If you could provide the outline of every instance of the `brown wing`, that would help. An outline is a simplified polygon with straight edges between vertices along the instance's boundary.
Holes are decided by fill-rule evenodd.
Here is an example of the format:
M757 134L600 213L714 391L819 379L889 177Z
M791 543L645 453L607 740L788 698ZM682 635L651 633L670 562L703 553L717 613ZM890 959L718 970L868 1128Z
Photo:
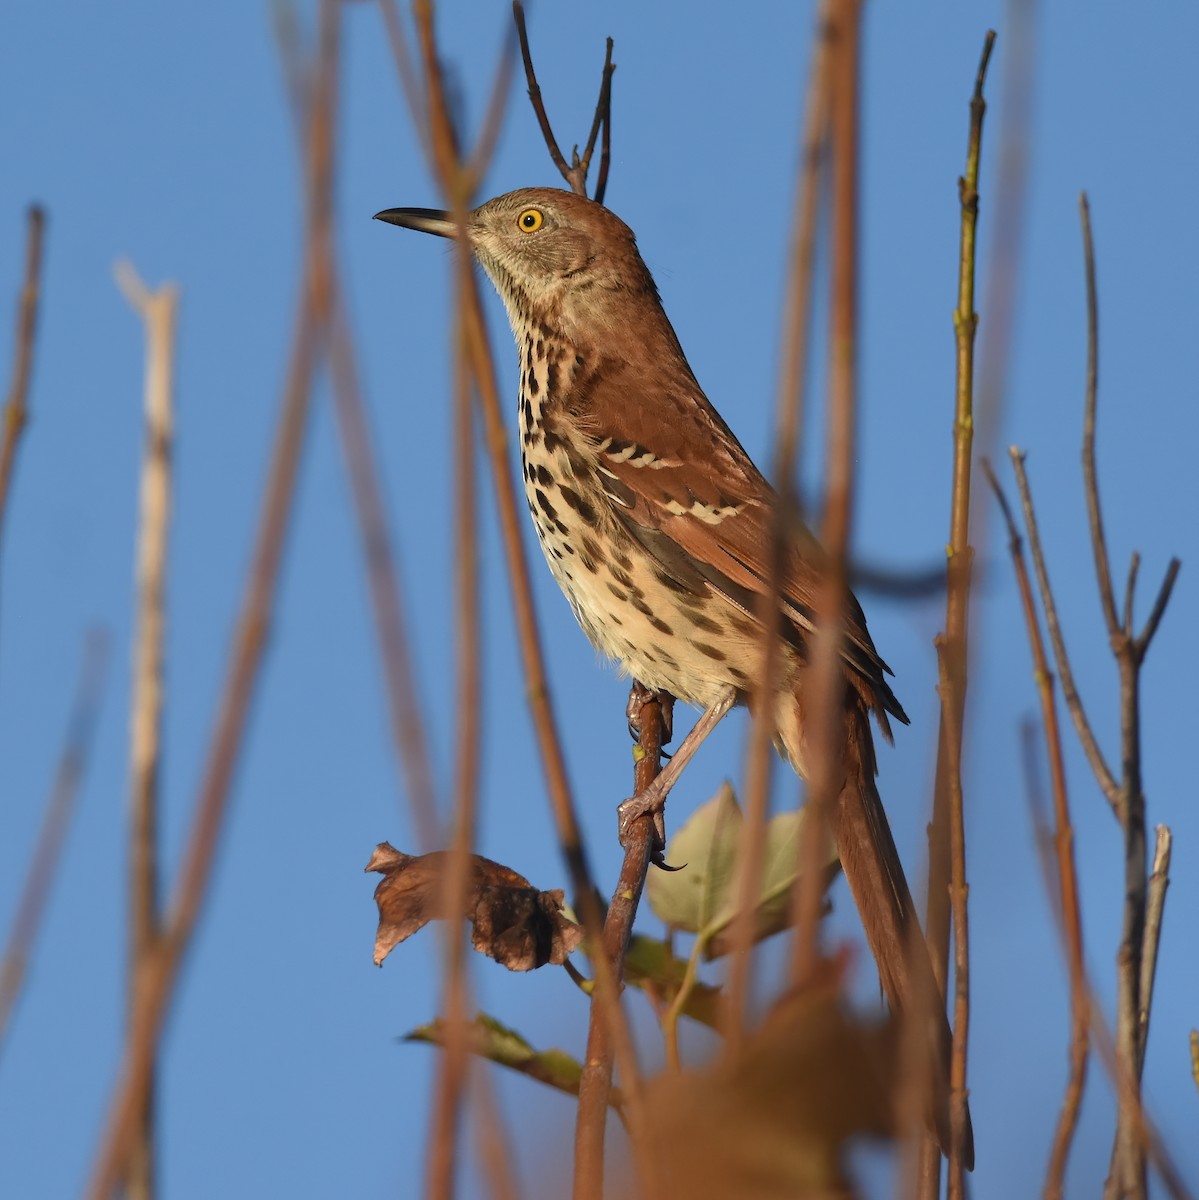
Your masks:
M636 397L617 414L600 411L589 400L598 393L576 383L567 427L584 432L603 487L619 519L676 582L700 594L711 586L749 616L755 617L757 598L768 590L771 526L776 494L687 371L686 377L671 373L679 385L660 395L646 395L646 378L635 378L629 363L603 363L604 394ZM827 556L813 535L800 523L789 535L781 584L784 635L800 646L815 627L815 611ZM884 676L891 673L873 646L860 605L851 594L846 614L845 664L867 686L883 732L889 736L886 714L909 721Z

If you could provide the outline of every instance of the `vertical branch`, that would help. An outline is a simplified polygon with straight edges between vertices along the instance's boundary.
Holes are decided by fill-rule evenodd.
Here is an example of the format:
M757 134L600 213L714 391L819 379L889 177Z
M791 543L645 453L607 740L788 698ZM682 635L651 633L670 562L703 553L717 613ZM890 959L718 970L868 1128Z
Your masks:
M603 1192L603 1155L616 1040L629 1036L619 1021L611 1018L609 999L592 1002L576 1124L573 1197L577 1200L599 1200ZM612 981L620 978L644 884L654 850L655 833L652 816L648 814L635 821L628 836L621 871L604 924L602 950ZM639 703L638 716L639 737L634 766L634 796L646 790L658 775L669 701L634 682L633 693ZM635 1076L626 1079L625 1090L632 1107L631 1132L636 1139L641 1129L635 1110L639 1100ZM622 1062L632 1062L631 1045L621 1047ZM641 1156L643 1170L649 1164L647 1156Z
M454 481L456 606L455 621L457 731L455 755L456 769L453 828L444 887L446 910L453 916L444 924L446 952L443 1016L446 1029L445 1049L435 1093L426 1195L432 1200L450 1200L454 1194L457 1130L469 1061L466 968L462 923L452 914L464 915L470 855L475 836L481 725L481 635L479 613L477 537L471 386L461 295L472 279L469 249L461 240L455 245L456 271L455 377L453 477Z
M206 891L270 624L307 421L312 377L328 318L334 124L339 36L338 0L323 0L320 10L319 58L310 126L307 166L308 215L305 273L290 364L252 562L230 658L229 671L184 858L164 923L159 950L140 979L135 1015L87 1194L94 1200L108 1200L124 1174L167 1011Z
M954 957L953 1053L950 1082L953 1143L949 1167L949 1197L963 1195L963 1153L967 1106L966 1066L969 1013L968 919L961 761L961 747L967 685L968 618L973 554L969 539L974 383L974 343L978 320L974 305L982 127L986 108L983 89L996 34L987 32L971 101L966 169L958 184L961 218L957 309L953 317L957 348L954 426L954 449L947 579L948 585L945 633L937 638L941 707L933 819L930 829L928 928L929 950L939 982L945 989L948 977L948 917L952 914ZM920 1195L936 1196L940 1169L936 1148L927 1139L920 1160Z
M829 555L829 567L818 598L818 631L811 654L811 699L807 705L807 733L814 752L807 794L806 818L800 843L800 870L792 976L794 983L810 982L818 964L820 911L824 887L823 857L830 842L830 809L842 781L843 703L844 675L839 665L847 590L845 566L852 518L852 494L856 431L858 160L858 122L860 50L860 6L856 2L830 4L826 12L828 118L831 143L831 298L829 370L827 469L822 542Z
M773 515L769 585L762 609L764 633L755 718L747 756L745 794L748 811L765 811L773 761L772 746L775 729L773 701L780 664L777 613L780 601L784 554L790 527L799 514L794 478L804 406L817 229L822 184L826 167L829 115L829 31L832 1L825 0L818 17L811 57L801 148L800 177L797 185L790 262L781 339L781 357L776 404L776 437L773 476L779 498ZM747 954L753 927L750 920L742 920L733 933L734 957ZM740 912L747 914L753 898L745 890L752 879L746 871L739 894ZM800 871L792 899L792 909L798 913L805 879ZM811 942L812 938L795 938L796 949ZM794 974L804 973L797 954ZM809 910L818 916L819 896Z
M434 848L437 835L436 801L430 757L419 700L419 692L402 600L403 591L384 502L352 336L334 261L329 264L330 315L327 352L337 426L363 548L368 585L387 694L392 740L404 775L418 841L425 851ZM301 155L310 120L311 97L304 81L306 72L305 55L290 21L278 21L278 38ZM384 14L396 19L393 42L398 38L397 59L410 71L403 35L393 3L382 3ZM278 9L280 16L294 15L289 7Z
M1145 924L1145 936L1139 992L1137 1067L1139 1079L1143 1073L1144 1063L1166 891L1169 884L1169 871L1172 848L1172 834L1170 828L1158 824L1155 833L1155 851L1149 883Z
M78 679L68 721L67 732L39 832L0 967L0 1053L1 1057L11 1020L25 978L26 968L36 938L87 762L107 667L109 635L102 629L92 629L87 635Z
M146 336L145 403L146 436L141 485L139 532L136 566L137 591L130 730L131 798L129 1016L133 1016L139 979L159 946L157 839L163 693L167 543L171 510L174 360L178 289L171 284L151 293L130 264L122 262L117 266L117 283L144 323ZM147 1200L154 1195L154 1083L149 1080L125 1184L132 1200Z
M13 367L3 417L3 432L0 438L0 535L2 530L17 448L28 417L28 395L32 369L41 279L41 269L45 214L41 206L33 205L28 210L25 266L22 286L19 295Z
M1154 914L1156 927L1147 925L1150 900L1145 805L1141 767L1140 720L1140 670L1171 593L1180 564L1172 558L1145 628L1137 635L1133 623L1133 600L1140 557L1134 553L1127 580L1122 618L1118 617L1101 512L1095 452L1098 378L1098 310L1095 262L1089 207L1085 193L1080 198L1086 285L1087 329L1087 361L1083 429L1082 467L1098 590L1120 679L1121 779L1114 806L1124 837L1124 910L1117 966L1116 1056L1121 1075L1130 1085L1121 1089L1111 1166L1104 1197L1144 1196L1146 1192L1145 1140L1140 1131L1140 1084L1149 1015L1149 999L1144 987L1152 988L1161 915L1160 906ZM1158 905L1164 903L1165 863L1153 901ZM1146 967L1146 951L1153 961Z
M1022 542L1010 506L988 462L984 461L984 469L1001 508L1009 536L1009 547L1022 604L1042 713L1042 722L1049 759L1055 820L1054 843L1058 892L1058 905L1069 974L1071 1011L1068 1084L1060 1111L1043 1193L1050 1200L1060 1200L1064 1193L1064 1178L1070 1146L1076 1130L1086 1076L1089 1047L1090 1006L1085 975L1080 902L1074 851L1073 828L1069 809L1064 762L1054 684L1040 628L1032 586L1024 558ZM1022 456L1013 447L1012 456L1019 472L1023 470Z

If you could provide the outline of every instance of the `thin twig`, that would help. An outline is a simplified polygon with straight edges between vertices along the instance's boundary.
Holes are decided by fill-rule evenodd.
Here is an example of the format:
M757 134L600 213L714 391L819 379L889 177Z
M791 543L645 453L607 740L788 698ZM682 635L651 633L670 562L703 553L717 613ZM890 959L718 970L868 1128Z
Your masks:
M601 162L595 198L601 204L606 190L610 157L611 78L616 66L611 61L613 42L608 37L599 96L584 154L581 159L575 149L572 163L568 163L559 146L552 129L537 80L528 39L524 9L521 0L513 0L513 15L519 41L530 101L537 119L548 151L557 169L575 194L586 197L588 172L598 131L603 128Z
M1086 282L1087 352L1082 458L1084 485L1097 580L1102 608L1110 637L1115 637L1120 629L1116 608L1098 488L1095 448L1098 372L1098 309L1095 266L1089 204L1084 192L1079 200L1084 246L1084 265Z
M1128 1107L1133 1131L1139 1148L1155 1165L1168 1195L1174 1200L1192 1200L1192 1194L1183 1181L1149 1114L1145 1109L1136 1078L1126 1070L1120 1058L1115 1040L1103 1017L1103 1008L1085 977L1087 1006L1091 1017L1091 1041L1116 1090L1120 1105ZM1058 903L1060 888L1052 875L1058 863L1054 855L1044 854L1040 856L1044 882L1055 917L1060 917ZM1034 794L1029 790L1034 810L1034 823L1040 832L1042 824ZM1064 939L1067 935L1063 923L1057 920L1059 935Z
M178 289L172 284L150 292L129 262L120 262L116 270L117 283L144 323L146 340L145 395L146 438L141 485L139 529L136 570L137 604L130 729L131 791L129 1017L134 1017L138 980L157 950L159 933L157 841L166 610L165 605L168 532L171 512L171 464L173 433L173 381ZM147 1082L145 1105L130 1158L126 1187L131 1200L150 1200L154 1193L154 1080Z
M455 525L454 529L456 592L455 639L456 669L456 730L453 834L443 887L446 912L464 915L470 853L475 842L481 729L481 633L471 385L464 324L460 314L456 326L454 405L455 424L453 466ZM462 920L452 919L445 923L445 963L442 1010L445 1029L444 1051L433 1103L426 1195L432 1200L450 1200L455 1191L457 1129L470 1058L465 950ZM459 297L470 278L471 266L468 246L456 243L456 290ZM460 301L454 311L462 314Z
M109 636L104 629L92 629L87 635L64 743L38 835L0 967L0 1058L6 1045L8 1029L26 976L26 967L31 956L87 762L107 669Z
M395 0L378 0L388 40L410 113L412 126L417 133L422 151L430 168L436 169L429 140L430 123L425 109L424 94L407 43L401 18Z
M803 416L809 347L816 239L823 179L826 171L829 116L829 34L832 0L826 0L818 17L810 63L793 222L790 265L781 336L781 354L775 416L776 433L773 472L778 498L773 516L769 585L762 603L762 665L755 703L756 711L748 752L744 793L749 812L765 811L773 761L772 746L775 730L774 698L780 665L777 612L780 599L784 554L792 520L799 518L794 476ZM815 940L812 935L793 939L792 983L809 968L801 951ZM734 938L734 956L747 954L753 930L752 919L740 922ZM801 912L804 874L798 871L791 901L793 912ZM752 906L753 897L745 885L753 881L747 872L738 891L739 906ZM819 913L819 896L809 905L813 924ZM801 854L811 849L804 838Z
M524 7L520 0L513 0L513 14L518 36L530 101L539 124L547 149L557 169L577 194L586 195L585 188L577 185L571 169L559 147L546 111L533 65L527 32Z
M28 419L28 396L32 369L41 282L41 271L45 213L39 205L33 205L28 209L25 265L22 286L19 294L13 367L3 417L3 434L0 440L0 534L2 532L16 453L20 438Z
M435 848L438 832L433 775L415 671L401 598L404 592L387 517L350 326L335 261L327 265L330 309L327 353L339 436L354 502L386 688L393 745L404 774L418 842L426 852ZM307 75L306 56L289 20L279 22L279 41L296 132L302 147L309 121L311 90L299 84ZM279 5L281 15L293 14L291 8Z
M856 406L859 106L860 102L860 5L835 3L822 10L820 31L825 47L826 108L830 143L831 226L829 366L823 544L829 556L829 567L818 598L818 632L811 652L805 735L814 751L807 786L806 817L799 846L800 866L794 902L796 927L791 964L791 983L799 988L810 984L820 969L819 933L825 885L823 862L831 837L830 813L843 779L844 722L843 711L844 673L840 665L847 594L846 560L849 549L856 428ZM798 444L798 425L787 433Z
M1014 467L1033 564L1056 668L1062 688L1063 698L1093 773L1113 810L1117 811L1119 788L1107 765L1092 729L1076 687L1051 585L1025 465L1024 454L1013 446L1009 452Z
M602 126L606 131L610 110L611 78L615 68L612 58L614 43L612 37L606 39L604 64L602 69L600 91L591 127L582 157L579 162L584 178L588 172L598 135ZM597 185L596 200L602 203L602 189ZM599 181L606 185L606 175ZM606 158L606 154L602 151L601 158ZM605 148L608 139L605 135Z
M1156 632L1171 594L1181 566L1181 560L1172 557L1167 569L1149 617L1140 634L1134 638L1133 644L1138 660L1143 659ZM1131 614L1129 627L1131 630Z
M1074 836L1069 807L1060 729L1054 691L1054 681L1042 639L1034 595L1023 553L1022 541L1009 504L988 460L982 465L1001 508L1009 534L1009 549L1017 580L1033 662L1033 672L1040 699L1044 735L1049 757L1056 828L1053 839L1057 861L1058 902L1070 983L1071 1023L1068 1084L1060 1111L1043 1193L1052 1200L1064 1195L1064 1178L1069 1151L1076 1129L1086 1077L1090 1016L1085 974L1080 902L1074 851Z
M970 102L970 119L965 172L959 180L960 228L958 303L953 316L956 344L956 379L953 433L954 441L945 633L937 638L941 708L933 815L930 831L928 930L929 947L938 981L946 991L948 946L944 905L947 887L952 921L954 957L953 1047L950 1074L950 1112L952 1135L948 1168L948 1196L954 1200L964 1195L964 1153L968 1123L967 1057L969 1022L969 940L961 759L968 677L968 625L973 559L970 532L974 414L974 357L978 318L975 309L975 287L981 146L985 112L984 86L996 34L987 31ZM935 1149L927 1139L920 1158L919 1195L936 1195L941 1170Z
M1172 832L1166 825L1157 825L1155 833L1155 848L1152 872L1149 880L1139 994L1137 1072L1139 1078L1143 1072L1154 987L1166 891L1169 885L1169 875L1172 847Z
M254 554L230 659L229 672L184 858L164 924L160 949L141 981L133 1030L110 1106L107 1125L87 1190L92 1200L108 1200L124 1172L171 996L206 892L271 619L286 532L289 526L300 455L306 433L312 375L329 310L328 266L330 250L332 161L340 10L337 0L323 0L320 10L319 56L307 159L308 212L306 265L290 364Z

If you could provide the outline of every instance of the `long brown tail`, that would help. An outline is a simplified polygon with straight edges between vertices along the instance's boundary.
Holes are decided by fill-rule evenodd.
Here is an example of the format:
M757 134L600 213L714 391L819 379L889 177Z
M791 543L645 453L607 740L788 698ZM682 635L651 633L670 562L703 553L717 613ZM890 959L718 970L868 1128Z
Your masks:
M858 908L869 944L877 964L882 985L893 1009L909 1018L916 1013L926 1014L917 1025L928 1045L932 1064L932 1110L929 1115L943 1152L947 1153L952 1141L949 1114L949 1090L952 1037L940 988L936 982L904 871L876 785L873 743L866 707L852 693L847 699L846 780L830 815L842 867ZM968 1113L963 1158L967 1169L973 1169L973 1136Z

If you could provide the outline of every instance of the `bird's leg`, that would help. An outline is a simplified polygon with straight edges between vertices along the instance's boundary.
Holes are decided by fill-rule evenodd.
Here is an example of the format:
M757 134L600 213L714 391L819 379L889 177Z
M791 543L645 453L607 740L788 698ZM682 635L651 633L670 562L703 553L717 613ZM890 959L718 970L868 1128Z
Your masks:
M626 800L618 807L620 837L621 845L625 844L632 821L648 813L653 815L658 853L665 849L664 805L666 797L677 781L680 774L704 740L731 709L736 701L736 689L730 686L705 710L675 753L672 759L650 785L636 796Z
M673 737L673 713L674 697L664 690L657 690L647 687L638 681L634 681L631 687L626 708L626 716L631 737L635 741L640 741L640 714L645 704L654 699L659 703L663 728L662 745L668 745Z

